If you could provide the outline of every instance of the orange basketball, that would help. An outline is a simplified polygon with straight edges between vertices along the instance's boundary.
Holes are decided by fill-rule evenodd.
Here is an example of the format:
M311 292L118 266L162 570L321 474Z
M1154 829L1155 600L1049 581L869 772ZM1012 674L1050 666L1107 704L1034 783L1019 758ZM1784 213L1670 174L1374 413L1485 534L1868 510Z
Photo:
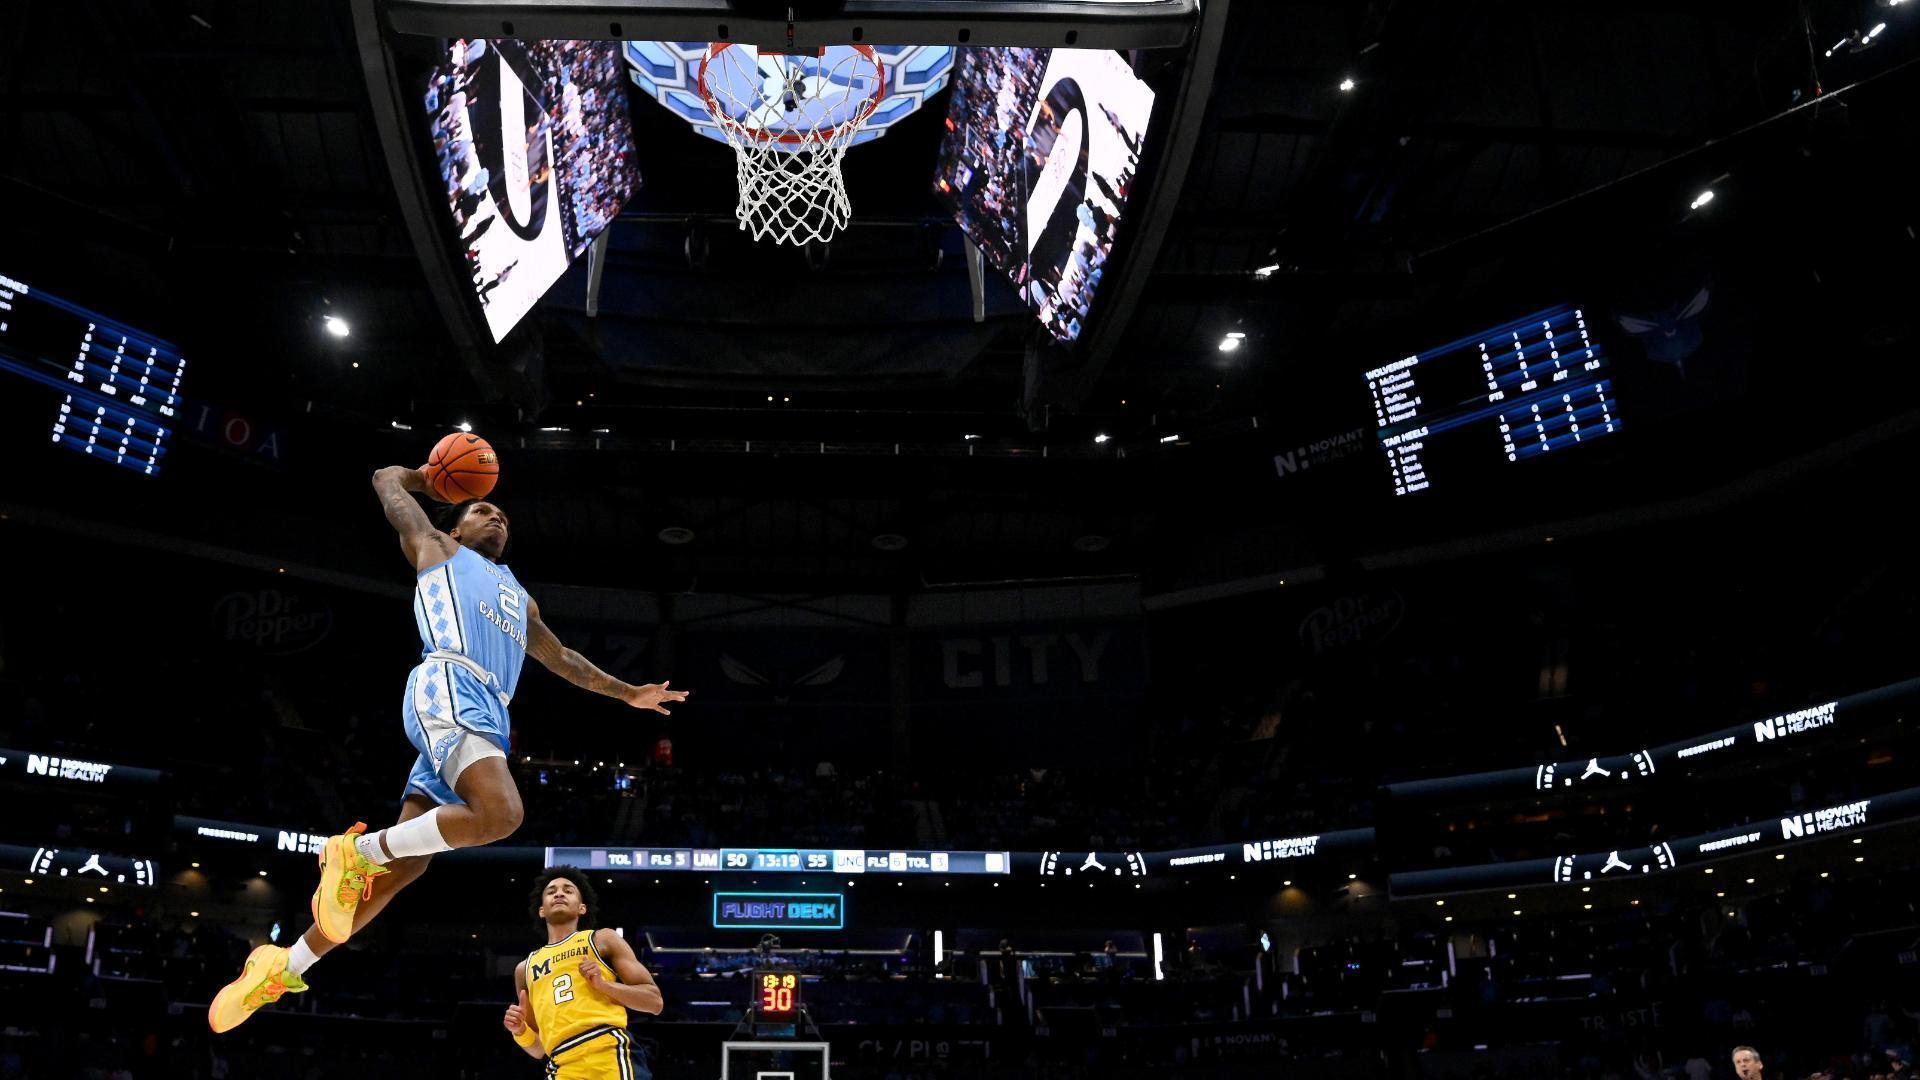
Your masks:
M485 498L494 487L498 477L498 455L484 438L470 433L456 432L447 435L434 446L425 468L429 487L434 497L448 503Z

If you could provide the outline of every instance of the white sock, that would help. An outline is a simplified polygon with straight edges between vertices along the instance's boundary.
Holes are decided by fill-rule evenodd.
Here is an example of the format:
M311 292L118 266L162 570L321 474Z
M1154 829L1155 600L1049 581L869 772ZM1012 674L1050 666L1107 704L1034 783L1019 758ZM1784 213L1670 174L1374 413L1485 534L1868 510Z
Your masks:
M381 845L380 836L385 830L372 833L364 833L355 838L354 844L358 853L373 863L383 865L389 862L390 858Z
M382 838L386 850L392 853L392 859L441 853L454 849L445 840L438 825L438 817L443 808L436 809L368 836L363 836L356 842L360 849L370 860L383 864L390 861L382 847Z
M296 975L301 975L319 959L306 942L304 933L289 951L289 957L287 969Z

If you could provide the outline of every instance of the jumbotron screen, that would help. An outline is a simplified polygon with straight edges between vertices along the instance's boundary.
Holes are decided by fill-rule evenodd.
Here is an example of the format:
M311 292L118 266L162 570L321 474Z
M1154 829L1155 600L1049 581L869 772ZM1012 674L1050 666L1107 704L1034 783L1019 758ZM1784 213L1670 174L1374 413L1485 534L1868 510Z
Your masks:
M181 406L180 389L187 363L179 348L163 339L62 298L19 279L0 272L0 369L54 389L58 401L49 430L52 444L150 476L160 472Z
M1028 48L973 48L966 51L954 84L934 185L936 195L954 210L957 222L990 264L1008 276L1052 336L1063 342L1078 339L1101 281L1136 173L1156 95L1119 54L1108 50Z
M524 41L504 39L458 39L449 44L444 62L431 71L423 102L436 161L466 268L494 341L501 341L616 215L640 184L627 105L625 67L616 41Z
M1622 423L1608 357L1599 341L1590 333L1588 311L1583 307L1567 305L1538 312L1365 372L1376 421L1376 437L1387 462L1395 495L1416 495L1501 459L1512 465L1563 452L1618 432Z

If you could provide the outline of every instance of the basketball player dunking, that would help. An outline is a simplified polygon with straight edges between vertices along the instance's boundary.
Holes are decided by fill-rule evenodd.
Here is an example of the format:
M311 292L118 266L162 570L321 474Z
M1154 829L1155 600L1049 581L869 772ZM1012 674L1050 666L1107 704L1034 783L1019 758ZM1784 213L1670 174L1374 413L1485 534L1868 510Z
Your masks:
M658 1015L664 1006L661 991L623 936L608 928L580 929L581 922L591 917L598 903L585 873L565 866L553 868L536 878L530 912L544 922L547 942L518 965L514 974L517 1003L507 1008L502 1022L517 1044L533 1057L545 1059L551 1080L637 1080L651 1075L644 1059L637 1061L626 1026L628 1009Z
M372 482L407 557L417 571L413 608L423 643L422 659L409 676L403 706L405 734L419 753L406 784L397 824L369 835L361 823L328 839L320 856L321 879L310 903L315 923L291 949L262 944L248 956L241 974L218 993L208 1011L212 1030L226 1032L285 993L305 991L304 971L378 914L398 891L420 876L434 853L488 844L511 835L523 819L521 801L506 762L510 730L508 707L527 653L572 684L666 715L666 703L686 700L687 691L670 691L666 683L631 686L607 674L558 640L541 619L538 607L500 559L509 541L509 519L494 503L475 500L454 508L446 533L434 528L411 492L430 492L425 471L395 465L375 472Z

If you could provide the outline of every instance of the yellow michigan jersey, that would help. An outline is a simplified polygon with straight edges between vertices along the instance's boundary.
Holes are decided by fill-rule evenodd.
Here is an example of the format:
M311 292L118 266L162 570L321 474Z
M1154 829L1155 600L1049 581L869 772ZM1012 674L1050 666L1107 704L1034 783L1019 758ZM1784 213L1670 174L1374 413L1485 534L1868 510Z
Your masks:
M528 954L526 975L528 1000L540 1038L548 1054L547 1075L568 1080L628 1080L648 1074L644 1066L636 1069L631 1060L626 1008L595 991L579 973L580 960L591 955L608 981L619 982L617 973L592 946L593 930L581 930L557 943L541 947Z

